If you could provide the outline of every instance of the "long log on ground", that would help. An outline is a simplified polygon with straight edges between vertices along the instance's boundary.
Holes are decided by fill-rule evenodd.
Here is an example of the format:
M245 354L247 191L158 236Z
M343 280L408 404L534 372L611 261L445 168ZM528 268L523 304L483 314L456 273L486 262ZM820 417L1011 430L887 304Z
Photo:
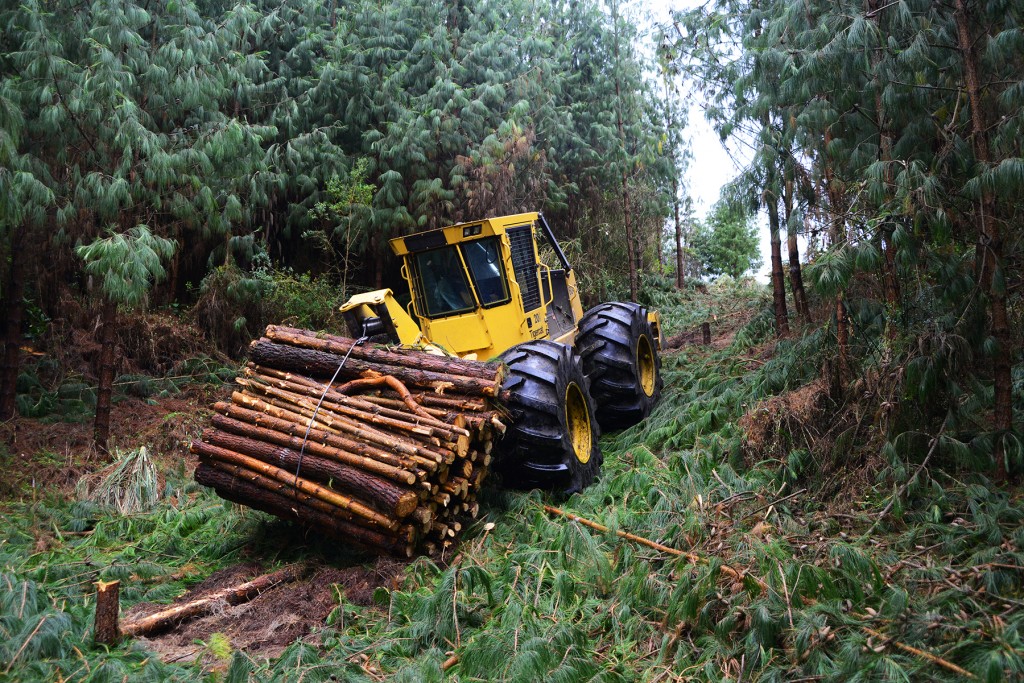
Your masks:
M297 476L293 473L251 457L206 444L200 441L194 441L191 446L191 452L247 469L279 482L282 491L296 489L348 512L384 529L395 531L399 526L397 520L388 517L352 498L338 493L309 480Z
M404 533L394 537L369 528L358 526L306 505L289 496L282 496L216 467L211 463L200 463L196 470L195 476L198 483L214 488L221 498L274 515L284 520L296 523L319 534L372 549L408 557L412 556L415 537Z
M269 339L290 345L336 354L343 357L351 351L351 357L377 362L442 373L450 373L494 381L500 367L495 364L490 364L480 361L468 361L457 357L439 356L420 351L403 349L399 347L390 347L382 349L373 344L354 345L353 339L282 326L270 325L263 334Z
M285 399L267 396L262 398L237 392L232 395L232 400L271 414L281 411L280 415L297 423L305 425L311 421L322 429L347 435L354 439L372 443L384 448L402 453L415 460L439 464L452 462L457 455L452 446L437 437L415 432L405 432L392 430L383 425L368 425L352 417L336 413L328 406L323 406L318 410L311 406L298 405Z
M367 371L393 375L405 384L430 389L449 387L460 393L482 396L496 396L507 399L507 395L500 397L499 385L496 381L447 373L416 369L368 361L357 358L349 358L337 376L346 379L358 379ZM333 377L338 370L342 358L335 354L280 344L261 338L250 345L250 357L254 362L281 370L304 373L314 377Z
M172 607L150 615L122 623L120 629L122 634L129 637L152 635L168 629L185 620L209 614L225 603L232 605L241 604L278 585L294 581L302 577L306 572L306 568L292 566L233 587L221 590L206 597Z
M217 403L214 408L221 416L215 415L212 420L215 427L296 450L309 452L378 474L403 484L412 485L416 480L415 474L408 469L414 462L387 453L379 449L365 448L357 451L354 441L321 429L311 428L253 410L225 403ZM239 427L234 423L245 423L246 427ZM217 419L226 416L226 420Z
M417 494L386 479L372 475L364 470L348 466L311 454L301 454L296 451L253 439L214 429L206 429L201 437L204 442L258 459L296 473L300 476L322 483L329 482L330 488L350 493L384 513L399 518L407 517L416 507L418 500Z

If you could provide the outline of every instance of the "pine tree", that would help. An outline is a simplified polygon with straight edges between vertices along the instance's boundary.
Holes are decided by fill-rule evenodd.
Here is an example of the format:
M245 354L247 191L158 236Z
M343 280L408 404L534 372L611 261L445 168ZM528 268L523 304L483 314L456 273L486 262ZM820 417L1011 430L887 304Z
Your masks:
M118 306L131 310L145 305L147 295L153 283L164 278L165 272L162 263L172 257L177 245L171 240L154 236L146 225L132 227L127 233L116 233L75 249L76 253L84 261L86 273L100 280L98 287L102 304L100 340L101 348L94 428L95 447L102 453L107 453L110 428L111 399L115 370L115 349Z

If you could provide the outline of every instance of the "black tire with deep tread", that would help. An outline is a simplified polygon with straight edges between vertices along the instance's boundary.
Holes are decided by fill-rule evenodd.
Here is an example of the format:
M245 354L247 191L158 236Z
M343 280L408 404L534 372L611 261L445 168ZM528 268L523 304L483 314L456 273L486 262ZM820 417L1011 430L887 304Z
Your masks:
M625 302L612 302L599 305L589 310L580 321L575 347L583 362L584 369L590 381L592 395L597 404L597 419L603 430L623 428L636 424L648 416L660 396L662 384L657 342L647 317L648 309L640 304ZM656 377L653 392L650 396L643 390L637 361L639 340L645 335L653 353Z
M545 340L534 340L513 347L501 355L507 369L501 388L508 391L510 397L506 406L512 417L506 433L497 445L498 455L496 467L505 485L516 488L543 488L573 494L591 484L599 471L602 461L599 443L599 428L595 418L595 407L581 360L569 346ZM569 433L567 410L564 398L571 383L575 383L582 391L589 415L591 441L588 461L584 463L575 455Z

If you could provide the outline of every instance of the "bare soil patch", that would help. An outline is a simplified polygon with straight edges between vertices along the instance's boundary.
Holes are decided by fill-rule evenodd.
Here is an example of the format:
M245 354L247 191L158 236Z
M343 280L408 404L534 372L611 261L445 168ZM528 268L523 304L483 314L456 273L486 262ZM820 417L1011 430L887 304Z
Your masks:
M232 650L241 650L254 657L269 659L279 656L288 645L321 629L341 599L370 611L383 611L373 600L374 591L379 587L395 588L407 563L388 557L379 557L372 564L343 567L318 566L304 580L278 586L263 593L249 602L233 606L226 605L214 614L179 625L171 631L149 638L140 638L139 642L153 650L166 662L189 662L199 660L207 667L215 669L225 664L209 645L220 634L229 641ZM174 605L194 600L219 590L242 583L266 572L257 562L232 566L215 573L176 600ZM163 604L144 603L132 607L123 618L142 616L168 608Z
M95 451L92 445L93 426L91 420L83 422L51 422L29 418L17 417L0 424L0 501L23 498L37 491L69 493L80 478L107 465L108 459ZM161 474L171 468L180 467L183 460L188 468L194 467L194 457L188 453L188 442L198 436L211 414L209 406L227 393L228 388L205 385L190 385L180 393L170 397L154 400L127 398L115 402L112 413L112 446L119 449L149 448Z

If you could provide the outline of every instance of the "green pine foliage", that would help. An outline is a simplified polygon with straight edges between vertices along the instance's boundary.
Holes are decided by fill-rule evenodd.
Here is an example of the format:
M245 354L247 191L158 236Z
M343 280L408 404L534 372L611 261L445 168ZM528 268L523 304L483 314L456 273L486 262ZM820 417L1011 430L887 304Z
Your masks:
M774 460L746 464L743 434L735 422L756 404L813 376L821 359L809 354L815 345L789 341L767 363L752 363L772 334L757 314L729 346L716 351L693 346L665 358L666 397L647 422L604 439L605 473L595 485L563 502L542 494L495 490L458 550L436 560L420 559L409 565L400 584L377 589L375 610L351 604L342 597L325 626L269 662L212 637L202 645L224 662L223 681L349 680L476 680L641 681L681 675L700 680L734 679L776 681L810 678L841 680L964 680L959 674L897 647L893 641L924 650L987 680L1013 680L1024 671L1021 610L1024 514L1019 500L989 488L979 475L914 493L930 502L906 509L906 530L871 529L877 510L868 499L884 500L885 483L840 509L805 492L796 451L786 467ZM284 523L227 504L171 471L166 495L154 510L122 517L88 502L45 500L8 506L9 538L1 547L0 664L24 680L91 680L114 675L132 680L199 680L207 676L198 665L162 664L138 644L126 643L109 650L89 647L92 580L121 578L123 604L170 600L183 589L183 580L149 581L190 566L192 582L251 553L289 563L307 557L342 565L366 559L329 544L296 542ZM676 298L668 319L681 330L713 315L754 314L766 305L764 292L738 291L730 284ZM551 503L599 522L697 555L674 557L545 513L540 505ZM744 582L731 579L724 565L747 573ZM459 658L446 672L441 668L453 653ZM40 534L50 539L40 551Z

